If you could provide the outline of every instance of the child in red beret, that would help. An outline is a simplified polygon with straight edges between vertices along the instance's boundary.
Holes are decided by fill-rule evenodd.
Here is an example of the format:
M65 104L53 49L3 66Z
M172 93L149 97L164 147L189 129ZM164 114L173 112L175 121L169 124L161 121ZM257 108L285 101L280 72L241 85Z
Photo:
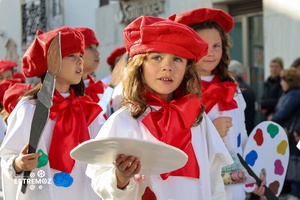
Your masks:
M126 48L124 46L120 46L120 47L115 48L107 58L107 63L110 67L110 70L112 73L116 65L120 59L126 51ZM108 84L110 83L111 75L107 76L102 79L102 81L104 84Z
M232 160L216 129L206 115L200 101L201 93L195 63L207 54L207 45L193 30L186 26L172 21L156 17L141 16L128 25L124 30L125 45L130 57L124 73L123 86L123 107L110 116L98 134L97 138L114 137L132 138L150 141L154 143L166 143L182 150L188 155L188 160L185 166L177 170L163 174L150 175L146 174L140 174L140 170L143 164L137 156L121 154L116 158L114 166L89 166L87 172L92 179L92 185L95 191L104 199L118 199L122 200L145 199L181 199L197 200L212 199L225 199L226 195L221 174L222 166L228 165Z
M13 69L19 65L17 63L10 60L0 60L0 82L7 79L12 79L13 77Z
M98 50L99 43L93 30L89 28L85 27L75 27L75 29L79 31L83 34L85 41L85 53L83 56L84 65L83 74L83 78L86 89L85 90L85 94L89 96L94 102L98 103L105 90L105 86L102 81L99 81L95 82L93 76L92 78L91 73L97 70L99 66L100 62L100 53Z
M243 149L248 138L245 126L245 121L244 112L246 104L239 88L233 76L228 69L229 61L229 36L226 34L233 28L234 22L232 17L223 11L218 9L204 8L200 8L198 9L190 10L180 14L168 17L173 21L187 25L193 29L202 39L208 43L208 52L197 64L197 70L198 74L201 78L202 89L203 93L201 100L205 107L205 111L217 129L220 135L227 144L228 146L232 146L236 153L243 155ZM245 199L246 197L243 184L234 184L232 185L226 185L227 200L240 199ZM263 185L260 187L255 189L255 193L263 195L264 191ZM227 172L231 170L231 166L227 166L222 170Z
M101 127L104 121L103 117L99 115L101 108L87 96L84 96L84 87L82 79L83 68L84 40L83 35L78 31L72 28L66 27L62 27L45 33L38 31L38 35L25 53L22 60L22 66L24 74L28 77L36 77L41 78L41 82L31 90L26 93L13 110L8 119L7 135L4 140L0 150L0 154L2 159L3 190L5 199L45 199L54 200L62 199L83 200L99 199L90 186L90 180L85 174L86 164L77 162L70 157L70 152L75 146L84 141L94 137ZM38 92L42 86L44 77L48 69L47 62L47 55L49 47L53 39L60 31L61 37L61 68L56 78L55 89L49 116L44 128L37 147L37 153L27 154L29 140L32 120L36 106ZM23 181L27 181L28 185L24 195L20 190ZM32 170L29 180L23 178L23 172Z

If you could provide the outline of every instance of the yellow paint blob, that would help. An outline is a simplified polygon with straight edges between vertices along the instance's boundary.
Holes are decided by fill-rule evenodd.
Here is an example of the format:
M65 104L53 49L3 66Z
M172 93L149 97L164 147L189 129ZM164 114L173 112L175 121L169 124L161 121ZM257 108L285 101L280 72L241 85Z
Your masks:
M282 140L277 146L277 153L284 155L285 155L288 144L286 140Z

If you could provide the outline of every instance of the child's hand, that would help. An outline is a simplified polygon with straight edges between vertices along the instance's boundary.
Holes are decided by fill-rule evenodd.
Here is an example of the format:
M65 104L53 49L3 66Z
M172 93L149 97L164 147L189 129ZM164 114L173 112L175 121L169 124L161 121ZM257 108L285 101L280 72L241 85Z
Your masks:
M117 187L120 189L124 189L128 184L130 180L135 174L139 173L141 168L141 164L139 158L132 156L125 156L124 154L120 154L117 158L115 162L116 168L117 183Z
M29 171L37 167L38 163L38 157L42 155L42 153L37 153L27 154L29 146L29 144L25 145L18 157L15 159L14 164L14 168L17 174L23 171Z
M227 134L229 130L229 128L233 126L232 122L232 118L230 117L220 117L213 120L213 123L219 133L221 137L225 137Z
M266 199L266 195L265 197L264 194L265 190L264 185L266 185L266 178L264 174L262 173L260 173L260 177L261 181L262 181L260 186L255 188L253 192L251 192L257 195L264 199Z

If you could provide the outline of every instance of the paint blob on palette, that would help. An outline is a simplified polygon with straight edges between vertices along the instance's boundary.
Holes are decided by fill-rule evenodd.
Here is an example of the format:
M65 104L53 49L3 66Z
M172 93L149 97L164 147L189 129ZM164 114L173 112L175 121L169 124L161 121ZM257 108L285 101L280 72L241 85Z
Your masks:
M276 123L270 121L266 121L257 125L250 134L244 150L244 159L254 172L260 177L260 172L265 170L266 176L266 184L275 195L279 196L282 189L285 177L288 164L289 155L289 151L287 135L282 127ZM247 192L251 192L255 189L255 184L250 184L243 186Z

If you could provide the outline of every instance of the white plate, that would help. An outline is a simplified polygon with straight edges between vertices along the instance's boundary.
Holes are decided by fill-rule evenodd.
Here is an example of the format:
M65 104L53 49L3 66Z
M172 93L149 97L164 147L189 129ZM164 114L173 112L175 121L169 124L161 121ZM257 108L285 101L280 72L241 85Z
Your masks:
M132 155L140 158L141 164L141 169L140 174L160 174L170 172L180 168L184 166L188 160L188 156L181 150L170 145L160 142L153 142L142 140L127 138L113 137L115 138L111 138L95 139L89 140L82 143L73 149L70 153L71 157L76 160L86 163L90 164L103 165L113 165L113 163L119 154Z

